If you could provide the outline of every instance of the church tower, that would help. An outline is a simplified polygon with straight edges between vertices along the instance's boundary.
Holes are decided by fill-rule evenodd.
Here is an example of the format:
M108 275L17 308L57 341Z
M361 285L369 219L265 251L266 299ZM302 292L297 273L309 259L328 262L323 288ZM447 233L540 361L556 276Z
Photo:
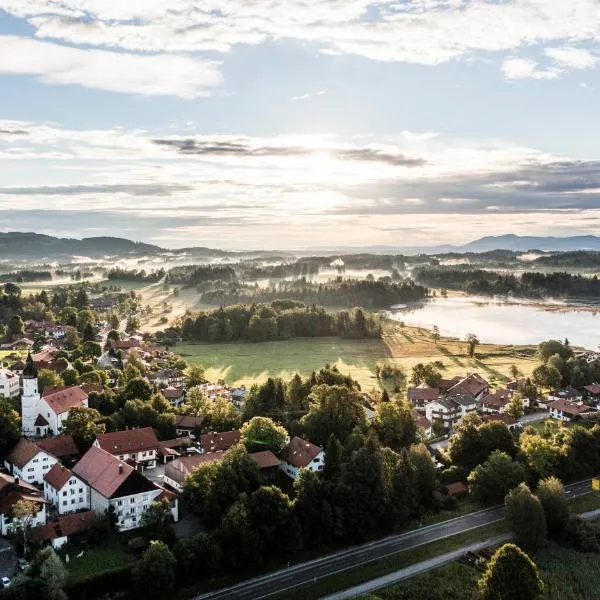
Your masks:
M23 391L21 399L22 427L22 434L29 437L36 435L35 423L38 415L38 409L40 398L38 387L38 371L29 352L26 362L26 365L22 372L23 386Z

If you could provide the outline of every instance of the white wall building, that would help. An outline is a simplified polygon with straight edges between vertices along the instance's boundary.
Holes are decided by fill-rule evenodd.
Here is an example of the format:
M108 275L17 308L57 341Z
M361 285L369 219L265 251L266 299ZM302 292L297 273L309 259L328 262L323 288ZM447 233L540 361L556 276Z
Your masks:
M3 396L8 399L18 397L20 393L20 379L17 374L3 367L0 367L0 396Z
M26 521L25 526L34 527L45 524L47 519L46 508L46 501L35 487L19 479L6 474L0 473L0 535L5 536L10 533L21 527L21 523L13 517L13 510L17 503L22 500L34 502L39 509L37 513Z
M60 515L89 509L90 505L90 490L88 485L78 477L73 474L72 471L57 463L50 470L44 477L44 497L55 506Z
M32 442L26 439L22 438L12 450L5 460L5 465L11 474L30 484L42 485L44 477L58 460L55 456L41 449Z
M293 437L290 441L285 451L279 468L287 475L293 479L297 479L302 469L309 469L315 472L322 471L324 467L325 454L321 448L299 437Z

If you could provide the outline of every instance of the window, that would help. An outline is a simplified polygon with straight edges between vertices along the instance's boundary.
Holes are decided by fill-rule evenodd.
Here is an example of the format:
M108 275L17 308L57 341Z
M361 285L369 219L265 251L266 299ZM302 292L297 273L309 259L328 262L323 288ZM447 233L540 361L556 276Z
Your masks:
M136 500L133 496L131 499L130 497L130 504L135 504Z
M82 497L80 497L79 500L80 503L83 503L84 502L84 498Z
M67 495L67 491L66 490L62 492L62 495L65 496Z
M29 472L33 472L34 470L34 468L28 468L27 471Z
M118 500L117 503L118 506L122 506L123 505L123 501L122 500Z
M67 505L67 501L65 499L62 503L63 506L66 506Z
M33 459L33 463L38 463L39 461L39 459Z
M144 500L142 501L147 501L148 499L148 494L144 494L146 495L143 495L142 499Z
M71 495L74 495L75 494L75 490L73 489L71 489L70 492Z
M71 503L72 505L75 504L76 500L75 499L71 499Z
M79 493L81 494L83 493L83 489L81 486L79 489Z
M43 457L43 462L47 462L48 458L47 457Z

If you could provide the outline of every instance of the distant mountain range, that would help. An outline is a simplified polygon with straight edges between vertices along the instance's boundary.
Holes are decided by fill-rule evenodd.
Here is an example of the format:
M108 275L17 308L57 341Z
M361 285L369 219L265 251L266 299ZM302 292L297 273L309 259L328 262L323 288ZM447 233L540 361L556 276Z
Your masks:
M227 251L202 247L192 247L174 250L162 248L158 246L117 237L61 238L35 233L12 232L0 233L0 258L7 260L60 260L78 256L99 259L110 257L135 257L164 255L175 257L189 256L190 259L209 259L231 257L246 257L272 255L273 250L261 252L254 251L242 252ZM333 254L346 253L406 254L477 253L500 249L521 252L536 250L547 252L557 251L593 250L600 251L600 236L546 237L507 235L483 237L464 245L443 245L427 247L395 247L391 246L316 248L310 251L306 250L297 253L287 252L278 253L282 258L294 254L307 255L319 253Z

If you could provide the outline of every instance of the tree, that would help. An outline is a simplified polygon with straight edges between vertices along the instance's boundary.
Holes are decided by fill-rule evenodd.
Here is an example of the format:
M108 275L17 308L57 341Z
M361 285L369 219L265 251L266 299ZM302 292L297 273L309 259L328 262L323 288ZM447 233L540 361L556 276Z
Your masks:
M416 440L417 427L412 412L412 408L405 402L388 402L379 404L373 424L374 429L376 430L380 440L386 446L396 449L411 446Z
M13 525L12 526L15 533L20 532L23 537L23 552L27 553L27 538L32 524L36 516L40 509L39 505L35 502L30 500L20 499L14 506L12 510Z
M391 497L392 515L397 526L403 525L413 513L418 501L416 493L416 481L415 483L416 470L411 461L409 452L403 448L392 472L391 489ZM429 475L430 481L429 485L431 485L431 478Z
M419 444L412 446L409 450L409 456L410 462L414 476L413 480L414 482L415 497L418 504L426 506L431 504L432 499L432 495L436 487L436 477L435 466L429 452L424 444Z
M75 327L68 326L66 329L64 338L65 348L69 350L73 350L79 346L80 342L80 338L78 333Z
M511 364L509 371L513 380L517 380L517 378L521 375L521 371L519 369L515 364Z
M18 338L23 336L24 332L24 324L22 319L19 315L15 315L8 320L6 332L6 337L8 341L11 341Z
M480 342L476 334L472 333L467 333L466 340L468 349L468 353L469 357L474 357L476 348L480 343Z
M439 327L437 325L433 327L431 336L436 346L441 338Z
M547 477L557 473L562 459L562 450L560 446L555 444L553 440L539 435L533 428L527 428L521 433L520 440L520 451L523 456L525 464L536 473L539 477Z
M220 563L222 559L222 551L214 536L206 533L200 533L195 535L185 537L177 541L173 548L173 553L177 562L177 569L180 577L183 577L190 581L197 580L199 576L212 574L214 570Z
M313 388L309 397L310 407L308 414L303 417L300 422L310 440L317 445L324 445L332 433L343 443L354 428L358 427L364 430L366 426L366 419L362 405L362 398L359 393L351 390L347 386L337 385L331 386L323 384Z
M536 600L542 597L544 587L539 575L537 567L525 552L513 544L506 544L497 550L488 563L485 571L478 585L482 600Z
M39 563L39 574L45 596L49 600L67 600L67 595L63 590L68 578L68 573L62 562L52 548L46 548L39 552L43 557L36 559Z
M102 352L101 345L92 340L90 341L84 341L81 349L84 357L89 358L95 358L101 356Z
M554 537L559 537L564 534L567 529L569 521L569 509L564 492L564 488L562 483L557 477L549 477L540 482L536 491L536 495L540 501L544 511L549 534Z
M109 332L109 336L113 331L117 331L117 336L116 341L119 341L118 330L120 326L120 320L119 315L114 312L110 312L107 318L108 325L111 329L111 332ZM111 339L110 337L107 339Z
M168 501L167 500L153 501L144 512L140 521L140 526L145 528L150 540L158 540L170 546L175 542L175 534L173 528L173 519Z
M558 354L565 362L573 356L573 351L569 346L564 344L557 340L548 340L540 343L538 346L538 355L541 361L545 364L553 356Z
M10 448L18 441L21 436L20 423L20 418L19 414L13 407L10 401L0 396L0 457L4 457Z
M130 334L134 333L140 329L140 323L139 319L135 316L131 315L133 316L128 317L127 321L126 322L125 331Z
M80 406L71 409L67 417L63 422L61 433L72 436L78 448L83 452L87 450L92 444L97 436L105 432L105 424L100 422L103 417L96 409Z
M211 401L205 393L198 387L194 387L188 391L184 404L181 407L183 414L191 416L205 416L209 413Z
M325 457L323 472L323 477L328 480L333 481L337 479L341 471L342 464L343 448L341 444L335 435L331 434L326 446Z
M419 363L413 367L411 377L411 382L414 386L418 386L424 383L431 387L437 387L441 379L441 374L437 369L433 363L423 364L424 363Z
M126 399L138 399L146 401L150 399L152 395L152 388L150 384L147 380L140 377L136 377L128 381L122 393L122 397Z
M83 329L82 338L84 342L94 342L95 340L95 334L93 326L91 322L87 321Z
M141 558L137 563L133 571L133 576L137 591L141 597L159 600L168 597L175 584L175 576L176 560L173 554L169 549L167 545L160 541L152 541L149 547L143 554Z
M511 416L517 419L521 418L524 414L524 407L521 395L519 392L515 392L512 397L506 408L506 413Z
M545 545L547 534L547 528L544 510L538 497L532 494L529 488L524 482L512 490L506 495L505 503L506 517L511 526L513 538L517 545L528 552L535 552Z
M490 456L483 464L476 467L468 477L468 481L471 486L471 491L476 501L484 504L500 502L510 490L525 480L525 471L522 465L516 462L506 453L496 450Z
M287 442L288 438L288 434L284 427L278 425L271 419L267 417L255 417L241 427L241 439L249 453L265 450L270 450L276 454L280 454Z
M62 385L63 381L60 376L55 373L49 369L40 369L38 372L38 383L41 392L47 387L58 386Z
M206 382L205 371L201 365L197 364L193 364L188 366L185 373L186 375L186 385L188 389L193 387L198 386Z
M535 368L532 373L532 380L538 387L550 389L554 389L560 386L562 376L559 370L555 367L544 364Z
M239 427L241 420L240 414L236 408L231 402L224 398L219 398L209 405L209 411L207 417L209 423L212 430L217 431L225 431L237 429Z

